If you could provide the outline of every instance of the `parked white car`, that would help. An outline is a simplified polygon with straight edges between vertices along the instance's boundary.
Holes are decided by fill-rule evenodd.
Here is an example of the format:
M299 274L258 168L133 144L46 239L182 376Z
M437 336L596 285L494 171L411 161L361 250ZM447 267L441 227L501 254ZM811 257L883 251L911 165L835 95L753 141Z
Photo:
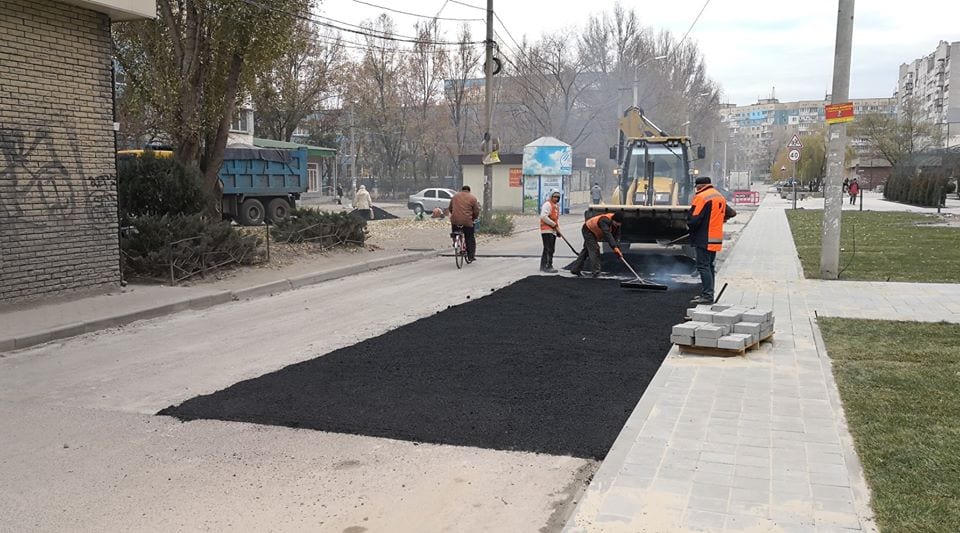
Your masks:
M453 190L444 188L428 188L410 196L409 195L408 208L413 210L414 213L418 215L423 212L431 212L436 208L446 209L448 207L450 200L455 193Z

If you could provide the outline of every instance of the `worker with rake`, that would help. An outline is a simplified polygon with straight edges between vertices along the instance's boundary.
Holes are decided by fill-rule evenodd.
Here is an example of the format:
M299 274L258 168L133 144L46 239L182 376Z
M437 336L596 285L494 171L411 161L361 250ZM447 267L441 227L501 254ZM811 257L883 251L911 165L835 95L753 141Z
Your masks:
M571 273L580 277L586 259L589 257L593 277L598 277L601 271L600 240L606 241L618 257L624 258L616 236L619 232L623 219L623 211L619 211L612 213L606 213L592 217L582 225L583 247L577 258L571 267Z

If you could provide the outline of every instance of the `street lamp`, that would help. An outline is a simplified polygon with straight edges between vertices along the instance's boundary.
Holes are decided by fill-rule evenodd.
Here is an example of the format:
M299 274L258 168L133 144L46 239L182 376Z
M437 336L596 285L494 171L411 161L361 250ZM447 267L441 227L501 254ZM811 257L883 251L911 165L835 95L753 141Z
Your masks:
M633 107L639 107L639 72L640 68L653 61L656 61L664 59L668 57L667 55L661 55L659 56L651 57L637 65L635 72L635 76L633 90Z

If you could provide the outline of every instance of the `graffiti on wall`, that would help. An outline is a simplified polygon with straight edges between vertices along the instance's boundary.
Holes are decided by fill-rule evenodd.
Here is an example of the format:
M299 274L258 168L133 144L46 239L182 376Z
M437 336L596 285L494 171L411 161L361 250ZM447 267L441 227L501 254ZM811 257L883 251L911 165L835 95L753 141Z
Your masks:
M101 154L91 154L85 158L77 138L70 135L65 144L63 139L57 140L50 131L42 129L33 130L0 128L0 182L6 194L0 204L0 218L17 218L29 225L43 227L65 220L98 224L115 222L117 194L113 174L86 172L84 163Z

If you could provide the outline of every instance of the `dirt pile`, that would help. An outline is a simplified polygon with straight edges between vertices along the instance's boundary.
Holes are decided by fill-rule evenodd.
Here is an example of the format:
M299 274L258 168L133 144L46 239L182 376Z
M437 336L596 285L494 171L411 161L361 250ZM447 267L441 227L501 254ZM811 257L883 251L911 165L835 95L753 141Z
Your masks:
M425 442L544 453L603 459L670 348L670 326L682 320L693 291L643 292L623 291L616 280L594 280L539 276L526 278L498 291L353 345L160 411L183 420L212 419L249 422Z

